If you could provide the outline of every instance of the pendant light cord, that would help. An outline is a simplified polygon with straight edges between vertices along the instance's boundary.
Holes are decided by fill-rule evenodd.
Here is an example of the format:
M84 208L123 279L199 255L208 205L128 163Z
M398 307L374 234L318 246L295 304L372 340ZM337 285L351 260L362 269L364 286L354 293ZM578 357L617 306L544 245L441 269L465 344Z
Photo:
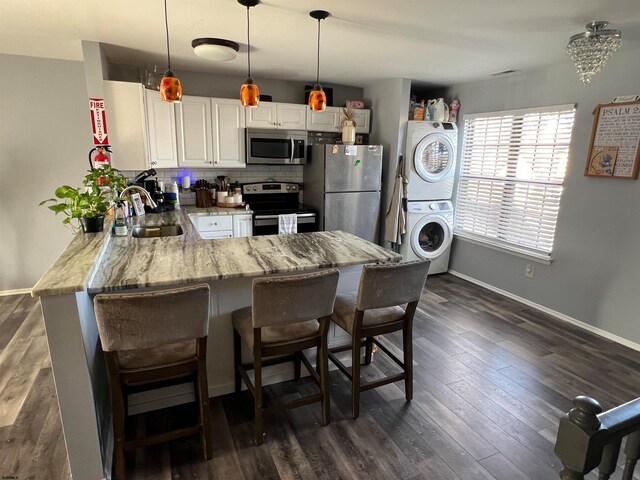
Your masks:
M317 70L316 85L320 84L319 83L319 73L320 57L319 59L320 53L320 24L321 20L319 18L318 20L318 24L317 45Z
M171 70L170 56L169 37L168 23L167 6L167 0L164 0L165 21L166 39L167 49L168 69Z
M250 7L248 5L247 8L247 32L248 54L248 77L251 78L251 62L250 58L251 54L250 35L250 15L249 11Z

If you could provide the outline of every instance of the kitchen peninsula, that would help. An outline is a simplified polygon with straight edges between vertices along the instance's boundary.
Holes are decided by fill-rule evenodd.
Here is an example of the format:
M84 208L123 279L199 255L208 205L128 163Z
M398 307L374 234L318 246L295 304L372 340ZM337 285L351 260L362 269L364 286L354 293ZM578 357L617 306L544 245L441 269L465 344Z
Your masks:
M33 290L31 295L40 296L70 465L74 478L91 479L105 478L110 470L113 444L108 383L92 303L93 296L98 293L131 290L150 290L190 283L208 282L211 288L210 319L207 364L210 397L233 392L233 359L231 311L251 304L251 281L259 276L309 271L337 266L341 273L339 291L352 291L357 288L361 266L368 263L400 261L400 255L345 232L322 232L208 240L201 239L188 214L207 212L206 215L247 213L243 210L186 208L178 211L147 215L133 220L140 225L181 225L183 235L154 238L116 237L106 231L98 234L78 234ZM151 398L141 398L136 405L130 405L130 412L142 411L187 401L192 394L186 391L166 390ZM265 374L265 383L291 378L289 370L274 370ZM338 339L337 331L329 338Z

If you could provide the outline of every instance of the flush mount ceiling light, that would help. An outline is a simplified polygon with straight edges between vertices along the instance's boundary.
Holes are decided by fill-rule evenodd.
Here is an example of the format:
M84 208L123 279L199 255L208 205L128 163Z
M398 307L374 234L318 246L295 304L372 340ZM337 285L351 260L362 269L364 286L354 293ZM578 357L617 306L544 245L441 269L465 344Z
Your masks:
M182 95L182 87L179 79L175 75L171 68L170 58L169 37L167 7L167 1L164 0L165 28L166 32L167 54L167 58L168 68L165 72L160 84L160 94L163 101L172 103L181 101Z
M246 79L240 90L240 98L242 106L257 107L259 103L259 88L254 82L251 76L251 66L250 57L251 53L250 36L250 14L249 12L250 8L256 6L259 2L259 0L238 0L239 3L247 8L247 40L248 50L247 54L248 66L248 74Z
M565 50L575 64L578 75L584 84L590 83L592 77L599 72L605 65L610 56L617 51L621 44L621 30L605 29L608 25L608 21L596 21L586 25L587 31L572 36Z
M320 22L329 16L329 12L322 10L314 10L309 13L310 16L318 21L317 36L317 68L316 83L309 95L309 99L308 104L311 111L324 111L326 108L326 95L319 82L320 49Z
M192 47L196 55L207 60L218 61L229 61L235 59L239 50L239 44L229 40L217 38L197 38L192 41Z

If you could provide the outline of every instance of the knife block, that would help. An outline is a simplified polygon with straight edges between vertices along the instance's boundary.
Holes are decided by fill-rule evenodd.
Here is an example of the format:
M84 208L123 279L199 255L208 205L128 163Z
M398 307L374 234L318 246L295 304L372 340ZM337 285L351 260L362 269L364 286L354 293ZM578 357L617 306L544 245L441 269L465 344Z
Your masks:
M196 207L201 208L207 208L213 206L213 200L212 195L209 189L203 188L196 188Z

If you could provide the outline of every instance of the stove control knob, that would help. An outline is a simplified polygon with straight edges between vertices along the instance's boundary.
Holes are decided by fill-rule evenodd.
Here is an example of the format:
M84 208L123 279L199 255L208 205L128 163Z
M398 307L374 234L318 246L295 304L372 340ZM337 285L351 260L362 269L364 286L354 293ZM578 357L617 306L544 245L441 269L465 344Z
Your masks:
M286 188L286 190L291 190L291 186L288 185Z
M293 190L297 190L297 186L295 185L293 185L292 188Z
M253 190L254 192L257 191L257 187L253 187Z

